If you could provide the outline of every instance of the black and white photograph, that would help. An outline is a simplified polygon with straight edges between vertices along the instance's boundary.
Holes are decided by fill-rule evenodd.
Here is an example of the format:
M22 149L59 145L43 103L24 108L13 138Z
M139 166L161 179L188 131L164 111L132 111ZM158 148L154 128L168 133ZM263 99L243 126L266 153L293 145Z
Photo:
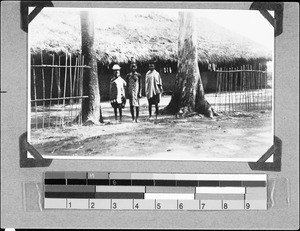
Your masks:
M44 158L65 159L145 160L220 161L255 162L273 146L274 132L273 100L274 72L274 27L256 10L192 9L88 8L46 8L29 23L28 33L28 141Z

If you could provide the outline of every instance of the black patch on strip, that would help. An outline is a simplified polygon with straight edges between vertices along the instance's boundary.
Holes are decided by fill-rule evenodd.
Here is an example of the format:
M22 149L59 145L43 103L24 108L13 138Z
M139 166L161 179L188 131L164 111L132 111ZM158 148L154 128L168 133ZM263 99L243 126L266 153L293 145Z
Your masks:
M87 184L86 179L67 179L67 185L86 185Z
M198 185L198 181L186 180L181 180L183 181L177 180L177 186L192 186L197 187Z
M198 181L198 187L211 187L209 186L215 187L219 187L220 185L220 181Z
M131 180L127 180L117 179L110 179L110 185L131 185Z
M107 179L88 179L87 182L88 185L109 185L109 180Z
M155 180L155 186L176 186L176 180Z
M44 184L47 185L66 185L66 179L44 179Z
M95 194L95 198L108 199L144 199L144 193L136 193L118 192L96 192Z
M95 198L95 192L45 192L45 198Z
M154 186L154 180L132 180L132 185L139 186Z
M242 181L220 181L220 187L241 187L242 185Z

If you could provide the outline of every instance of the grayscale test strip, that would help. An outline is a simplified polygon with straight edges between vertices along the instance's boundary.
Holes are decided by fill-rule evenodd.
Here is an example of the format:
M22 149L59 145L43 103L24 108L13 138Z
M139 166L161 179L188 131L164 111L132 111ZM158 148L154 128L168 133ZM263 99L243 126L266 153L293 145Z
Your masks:
M87 172L45 172L44 177L44 209L79 209L122 210L267 210L267 174L199 174L133 173Z

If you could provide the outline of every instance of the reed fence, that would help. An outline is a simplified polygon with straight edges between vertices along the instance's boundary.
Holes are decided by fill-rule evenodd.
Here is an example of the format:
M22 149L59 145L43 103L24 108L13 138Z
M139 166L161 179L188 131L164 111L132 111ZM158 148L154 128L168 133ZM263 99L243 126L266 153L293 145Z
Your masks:
M74 124L75 123L81 125L82 123L81 111L82 99L89 97L87 96L83 96L83 73L85 68L90 68L84 64L84 56L80 55L76 57L72 57L72 55L67 53L63 55L57 56L52 55L46 58L52 63L48 64L44 63L44 57L42 52L38 65L33 57L31 60L31 127L32 129L63 126L70 123Z
M215 97L214 108L218 111L234 112L239 111L247 111L264 110L268 110L272 108L272 88L268 84L267 71L263 70L261 65L259 63L258 70L254 70L251 65L244 65L239 68L220 68L216 70L217 74L217 79Z

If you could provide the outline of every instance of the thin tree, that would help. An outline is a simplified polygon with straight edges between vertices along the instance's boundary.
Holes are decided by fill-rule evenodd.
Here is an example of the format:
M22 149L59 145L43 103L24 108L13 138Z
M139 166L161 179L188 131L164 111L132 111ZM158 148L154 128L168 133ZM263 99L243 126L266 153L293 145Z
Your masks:
M214 111L211 106L206 100L203 86L202 81L200 75L198 64L197 43L197 37L195 27L195 18L193 13L189 12L179 12L179 24L178 51L178 72L176 76L176 85L169 105L162 110L162 113L167 114L182 114L184 117L187 116L199 113L207 116L212 117L214 113Z
M94 47L94 25L93 16L91 12L87 11L80 11L81 23L82 45L82 54L85 59L85 64L91 68L85 68L83 76L83 95L90 96L82 100L82 119L83 123L98 123L103 121L101 110L100 99L100 93L98 80L96 55Z

